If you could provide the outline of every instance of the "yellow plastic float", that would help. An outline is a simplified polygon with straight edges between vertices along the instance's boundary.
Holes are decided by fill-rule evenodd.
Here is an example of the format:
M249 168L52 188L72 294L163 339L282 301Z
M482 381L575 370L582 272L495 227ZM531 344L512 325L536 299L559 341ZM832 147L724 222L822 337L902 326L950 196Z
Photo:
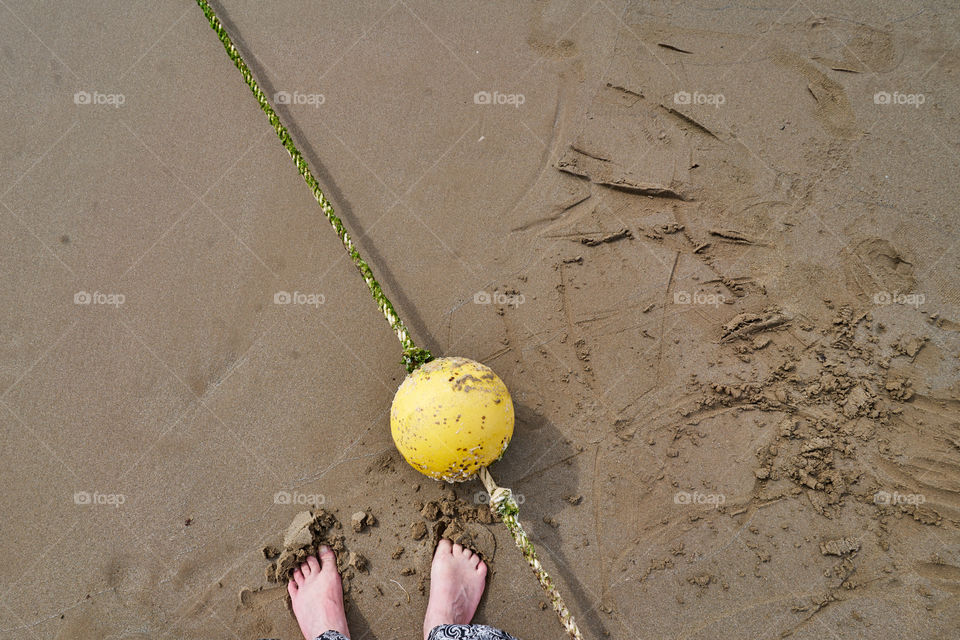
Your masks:
M510 395L503 381L488 367L478 362L463 357L444 357L426 363L408 375L398 388L391 407L391 433L397 448L409 464L422 473L432 478L449 482L463 482L475 476L478 471L499 459L505 451L513 434L514 410Z

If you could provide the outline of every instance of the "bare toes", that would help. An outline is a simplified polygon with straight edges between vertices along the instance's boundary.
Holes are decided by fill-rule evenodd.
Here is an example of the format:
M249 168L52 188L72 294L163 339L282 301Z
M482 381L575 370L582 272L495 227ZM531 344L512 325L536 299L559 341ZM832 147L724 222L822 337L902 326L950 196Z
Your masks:
M318 551L319 563L312 557L307 560L313 559L317 562L318 568L324 569L328 569L332 568L336 572L336 556L334 551L329 547L323 544Z
M293 577L298 587L303 585L305 578L300 569L298 568L293 572Z
M310 573L319 572L321 567L320 568L320 563L316 557L311 555L306 559L306 565L309 569ZM305 576L308 570L304 569Z
M475 555L470 558L470 562L472 567L476 568L480 562L480 557L476 555Z
M289 593L292 599L297 596L298 590L298 586L293 580L289 580L287 588Z

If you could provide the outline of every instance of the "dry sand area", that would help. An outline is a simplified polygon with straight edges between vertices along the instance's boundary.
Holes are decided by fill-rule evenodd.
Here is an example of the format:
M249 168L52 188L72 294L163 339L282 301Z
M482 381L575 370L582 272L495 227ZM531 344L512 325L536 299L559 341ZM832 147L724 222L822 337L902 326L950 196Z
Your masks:
M221 0L214 5L417 341L438 355L460 355L488 363L509 385L518 414L514 440L493 475L523 498L521 516L587 638L947 638L960 634L960 187L960 12L954 2L696 1L336 2ZM224 49L193 2L69 2L1 0L0 266L1 549L0 634L3 638L298 638L274 556L303 536L287 528L310 507L341 553L353 640L417 638L426 604L432 543L441 534L470 538L492 567L477 619L529 640L559 639L564 634L503 526L487 518L480 482L444 486L419 475L397 454L389 432L389 404L404 375L398 343Z

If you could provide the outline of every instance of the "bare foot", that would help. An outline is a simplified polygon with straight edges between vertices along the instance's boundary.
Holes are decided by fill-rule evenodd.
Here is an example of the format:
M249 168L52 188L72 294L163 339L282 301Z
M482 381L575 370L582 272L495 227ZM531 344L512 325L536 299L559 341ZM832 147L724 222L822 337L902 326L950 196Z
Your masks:
M458 544L453 544L447 539L441 539L435 552L431 570L430 596L424 622L424 640L435 626L446 624L469 624L476 610L484 590L487 567L476 554Z
M349 632L344 610L341 579L337 569L335 553L328 547L323 545L319 551L319 558L311 556L293 573L293 578L288 585L288 591L291 597L293 611L306 640L313 640L325 632L331 630L337 631L349 638Z

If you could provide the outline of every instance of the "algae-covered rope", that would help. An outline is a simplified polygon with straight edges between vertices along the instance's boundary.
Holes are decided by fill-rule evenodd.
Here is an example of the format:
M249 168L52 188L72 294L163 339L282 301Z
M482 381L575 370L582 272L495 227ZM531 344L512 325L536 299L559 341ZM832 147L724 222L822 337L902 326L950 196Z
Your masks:
M550 598L551 604L559 619L572 639L584 640L572 615L565 604L561 596L554 586L551 578L539 561L534 547L518 519L519 507L509 488L498 487L487 468L483 467L478 472L481 480L490 496L490 510L499 516L509 531L521 553L535 574L541 586Z
M374 276L370 268L357 251L345 227L324 194L303 156L294 143L290 135L253 77L252 73L233 43L225 29L212 9L205 0L196 0L222 43L228 55L238 69L268 118L283 145L295 163L300 174L311 190L319 206L336 232L354 264L362 276L379 308L397 335L403 350L402 362L409 373L434 358L428 350L417 347L410 336L406 327Z

